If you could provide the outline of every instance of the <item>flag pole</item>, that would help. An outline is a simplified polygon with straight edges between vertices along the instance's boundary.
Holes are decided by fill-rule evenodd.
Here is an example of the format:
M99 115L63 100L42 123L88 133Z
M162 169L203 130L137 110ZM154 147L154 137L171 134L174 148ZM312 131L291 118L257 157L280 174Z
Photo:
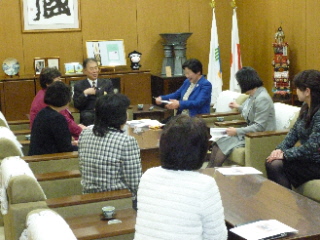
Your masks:
M222 89L223 82L222 81L222 74L220 60L220 50L219 46L217 28L215 14L215 7L216 5L214 0L210 1L210 5L212 9L212 24L211 28L210 47L209 57L208 68L208 73L207 77L208 81L212 84L211 104L214 108L217 101L218 95L221 93Z
M229 88L231 91L240 92L240 89L238 85L236 80L235 75L242 67L241 57L240 44L238 29L237 15L236 10L237 7L236 0L232 0L230 3L232 8L233 8L232 22L231 39L231 56L230 77Z

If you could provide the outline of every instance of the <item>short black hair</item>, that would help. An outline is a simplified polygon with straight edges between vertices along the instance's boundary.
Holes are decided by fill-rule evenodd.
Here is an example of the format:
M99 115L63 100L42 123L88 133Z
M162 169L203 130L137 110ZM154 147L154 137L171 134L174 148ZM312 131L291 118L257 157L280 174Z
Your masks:
M198 73L199 71L201 75L202 73L202 64L198 59L192 58L190 59L189 59L185 62L183 63L182 67L183 69L187 68L191 70L194 73Z
M95 135L103 137L108 132L110 127L120 130L121 126L126 123L127 117L127 110L130 104L129 98L122 94L118 93L116 94L110 94L104 95L98 98L95 107L95 117L93 131Z
M57 82L54 82L50 85L48 87L45 94L44 101L47 104L56 107L60 107L64 106L70 102L71 100L71 93L70 86L69 86L64 83L60 81L55 81Z
M244 93L255 88L263 86L263 83L255 69L254 69L251 67L243 67L237 72L235 76L238 83L241 89L241 92Z
M195 170L200 169L203 164L205 158L207 153L208 149L209 134L204 120L196 117L191 117L187 115L178 115L172 118L169 122L164 128L160 140L160 155L161 163L162 167L166 169L177 170Z
M54 79L61 76L61 75L60 71L56 68L44 67L46 68L43 68L40 74L39 78L42 89L46 89L48 85L52 84Z
M94 58L88 58L84 60L83 63L83 69L85 69L86 68L88 63L90 62L94 62L97 63L98 66L98 61Z

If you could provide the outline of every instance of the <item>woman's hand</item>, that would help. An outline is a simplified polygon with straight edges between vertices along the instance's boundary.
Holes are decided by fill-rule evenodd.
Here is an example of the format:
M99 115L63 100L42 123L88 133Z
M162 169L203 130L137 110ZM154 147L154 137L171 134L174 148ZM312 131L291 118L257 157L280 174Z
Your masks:
M79 127L83 130L87 128L86 126L82 124L78 124Z
M275 149L277 150L272 151L270 155L269 157L268 155L267 159L266 157L267 163L269 163L275 160L282 160L284 159L283 155L283 151L279 149Z
M235 108L239 108L240 105L234 101L229 103L229 107L232 109Z
M179 108L180 104L178 100L173 99L169 99L170 103L169 103L164 106L168 109L175 109Z
M162 100L162 98L160 96L156 98L155 99L156 104L160 105Z
M232 127L230 127L226 129L226 132L228 136L236 136L237 135L237 131L236 128Z

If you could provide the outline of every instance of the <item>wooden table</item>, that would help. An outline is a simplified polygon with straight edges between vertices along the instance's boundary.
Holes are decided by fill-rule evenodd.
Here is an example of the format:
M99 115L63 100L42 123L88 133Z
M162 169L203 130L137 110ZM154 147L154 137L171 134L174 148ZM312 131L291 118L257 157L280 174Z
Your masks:
M223 203L226 223L229 229L236 225L260 219L276 219L300 231L297 233L280 239L295 239L320 240L320 204L301 195L293 191L287 189L259 175L233 176L224 176L213 169L205 169L200 171L205 174L214 177L219 187ZM83 240L114 236L124 234L133 233L134 229L136 213L131 209L118 210L116 218L121 219L122 224L108 225L106 221L100 220L100 215L90 215L80 218L78 217L66 219L77 238ZM242 238L230 232L227 240L242 240Z
M298 233L281 239L305 239L320 240L320 204L297 193L287 189L267 179L260 175L232 176L224 176L213 169L203 169L203 173L214 177L219 187L225 212L226 225L230 228L236 225L252 221L263 219L276 219L300 231ZM229 231L229 240L243 239Z
M115 218L120 220L123 222L116 224L108 225L108 221L101 220L101 215L88 215L82 218L78 217L67 218L66 221L69 225L78 240L88 240L97 239L115 236L132 233L134 233L135 222L136 218L136 214L135 210L131 209L124 209L120 210L116 210Z

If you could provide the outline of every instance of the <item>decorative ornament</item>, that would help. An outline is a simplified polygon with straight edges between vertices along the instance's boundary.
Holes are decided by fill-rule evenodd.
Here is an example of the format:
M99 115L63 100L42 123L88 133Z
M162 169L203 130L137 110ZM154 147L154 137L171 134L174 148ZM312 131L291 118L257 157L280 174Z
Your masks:
M232 2L230 2L232 8L237 8L236 0L232 0Z
M215 3L216 5L215 0L212 0L210 4L211 7L214 8L215 8Z
M143 55L139 52L135 50L133 51L128 54L128 58L130 58L131 64L131 66L130 66L132 70L140 70L138 69L142 66L139 64L140 60L140 56Z
M2 68L6 75L10 76L11 77L15 75L18 75L20 68L19 62L14 58L8 58L3 61Z
M273 99L276 102L289 102L291 95L291 89L289 77L289 66L290 62L288 58L288 43L284 41L285 35L283 31L281 25L275 34L275 42L272 44L274 52L274 57L272 63L274 70L274 74L273 78L274 82L274 86L272 90L274 94Z

